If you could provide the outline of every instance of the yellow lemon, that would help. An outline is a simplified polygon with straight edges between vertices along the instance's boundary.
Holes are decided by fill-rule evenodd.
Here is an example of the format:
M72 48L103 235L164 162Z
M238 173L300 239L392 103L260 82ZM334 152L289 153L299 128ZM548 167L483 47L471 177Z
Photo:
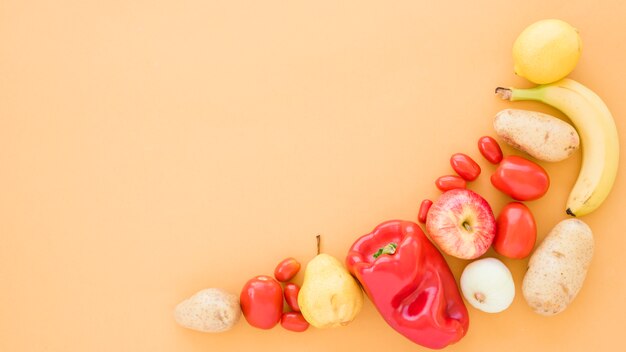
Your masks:
M527 27L518 37L515 42L513 48L514 69L516 74L538 84L548 84L559 80L567 76L575 67L581 54L582 44L578 31L568 23L557 19L548 19L536 22Z

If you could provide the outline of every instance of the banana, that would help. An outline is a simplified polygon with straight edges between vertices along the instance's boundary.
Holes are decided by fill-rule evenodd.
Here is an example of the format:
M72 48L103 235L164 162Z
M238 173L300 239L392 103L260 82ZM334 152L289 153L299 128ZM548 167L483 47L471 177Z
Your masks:
M608 108L598 95L583 85L571 79L566 78L554 83L543 85L528 89L504 88L498 87L495 93L504 99L512 101L527 100L539 101L557 108L569 117L580 136L582 147L582 164L578 178L569 196L566 207L566 213L572 216L582 216L590 213L599 207L609 194L616 178L619 160L619 139L617 129L613 118Z

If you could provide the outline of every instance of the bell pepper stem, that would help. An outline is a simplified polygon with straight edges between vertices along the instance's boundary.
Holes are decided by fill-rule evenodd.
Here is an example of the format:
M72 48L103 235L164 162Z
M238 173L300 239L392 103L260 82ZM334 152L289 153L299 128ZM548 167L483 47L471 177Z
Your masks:
M395 253L397 248L397 244L392 242L383 247L379 248L377 252L373 255L374 258L378 258L379 256L383 254L387 254L391 255Z

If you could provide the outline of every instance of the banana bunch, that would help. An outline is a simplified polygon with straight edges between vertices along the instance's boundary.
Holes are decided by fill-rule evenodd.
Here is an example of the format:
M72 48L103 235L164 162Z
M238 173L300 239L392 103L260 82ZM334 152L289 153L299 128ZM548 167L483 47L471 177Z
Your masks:
M582 149L582 164L578 178L567 200L566 213L572 216L582 216L590 213L599 207L609 194L616 178L619 160L619 143L617 129L610 111L600 97L587 87L571 79L566 78L572 71L579 60L582 49L582 42L578 30L565 21L554 19L547 19L535 22L522 31L515 41L513 48L514 65L516 74L540 85L529 89L497 88L495 93L504 99L512 101L523 100L539 101L554 107L567 115L578 132ZM569 143L577 148L579 141Z
M568 116L579 134L582 146L582 164L578 178L569 196L566 207L566 213L572 216L582 216L590 213L599 207L609 194L616 178L619 160L619 143L616 125L610 112L606 105L598 95L580 83L568 78L565 78L553 83L541 85L528 89L504 88L500 87L496 89L496 93L503 99L513 101L529 100L538 101L554 107Z

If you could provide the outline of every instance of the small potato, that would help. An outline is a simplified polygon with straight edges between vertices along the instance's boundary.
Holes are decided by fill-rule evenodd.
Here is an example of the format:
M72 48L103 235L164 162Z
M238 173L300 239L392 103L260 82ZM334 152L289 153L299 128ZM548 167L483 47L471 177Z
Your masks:
M579 147L580 143L579 136L575 129L569 124L553 116L538 112L532 111L513 109L506 109L499 112L496 116L494 122L494 127L497 134L500 138L513 147L527 153L537 159L545 161L554 162L560 161L565 159L572 155Z
M177 305L175 309L174 316L177 323L187 328L203 332L222 332L230 329L236 324L241 315L239 300L237 296L224 290L215 288L210 288L199 291L191 297Z
M529 268L524 278L522 287L523 295L528 304L536 313L548 316L560 313L571 303L581 289L593 255L594 243L592 232L588 225L578 219L566 219L557 224L535 251L529 261Z

